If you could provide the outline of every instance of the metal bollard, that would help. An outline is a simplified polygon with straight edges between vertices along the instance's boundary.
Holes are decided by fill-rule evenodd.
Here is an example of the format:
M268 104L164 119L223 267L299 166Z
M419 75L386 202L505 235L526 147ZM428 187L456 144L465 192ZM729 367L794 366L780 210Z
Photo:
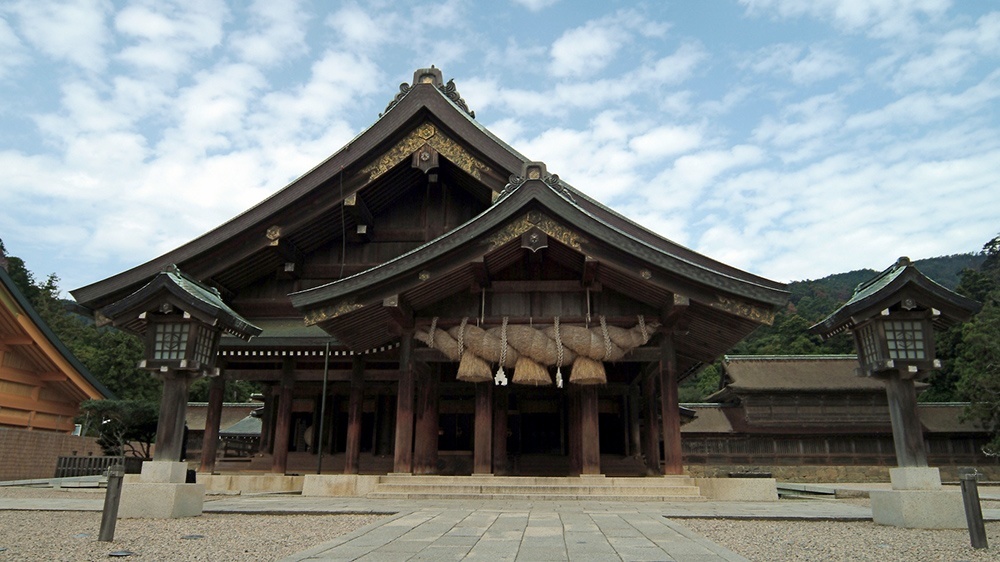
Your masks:
M101 526L98 540L106 542L113 541L121 495L122 485L124 473L124 464L115 464L108 468L108 480L107 487L102 515Z
M974 468L960 468L959 474L961 489L970 537L971 545L974 549L988 549L988 544L978 490L978 480L980 473Z

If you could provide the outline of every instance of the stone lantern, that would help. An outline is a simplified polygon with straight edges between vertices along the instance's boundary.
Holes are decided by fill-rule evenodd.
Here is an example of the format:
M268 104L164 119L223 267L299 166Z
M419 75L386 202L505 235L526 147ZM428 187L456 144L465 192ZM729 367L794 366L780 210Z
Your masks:
M244 319L225 304L217 290L206 286L181 272L176 266L169 266L138 291L98 311L103 323L110 323L121 329L138 334L144 341L144 358L138 367L155 372L164 381L153 462L143 464L143 482L148 484L185 485L186 464L181 462L188 391L192 381L203 376L219 376L216 359L221 333L226 332L246 340L260 334L261 330ZM195 490L180 492L178 487L165 495L173 507L162 512L151 513L141 510L134 516L173 517L201 513L199 500L197 509L177 506L178 494L204 497ZM129 516L129 491L127 486L123 494L122 517ZM191 498L180 503L193 505Z
M847 330L853 333L859 361L858 375L881 379L885 384L898 468L890 470L893 491L925 492L929 494L896 494L871 492L872 506L876 522L908 527L933 528L964 528L961 499L932 494L951 494L940 490L940 476L937 468L928 468L926 448L917 409L915 382L926 378L933 369L940 368L940 361L935 358L934 329L942 329L967 320L980 309L980 304L945 288L920 273L907 258L902 257L895 264L872 279L859 285L851 299L810 331L826 339ZM944 502L943 508L935 504L939 500Z

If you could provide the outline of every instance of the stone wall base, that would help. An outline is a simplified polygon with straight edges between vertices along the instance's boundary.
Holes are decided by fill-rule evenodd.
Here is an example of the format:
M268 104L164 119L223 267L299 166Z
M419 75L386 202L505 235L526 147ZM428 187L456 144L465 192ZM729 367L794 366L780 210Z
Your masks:
M706 478L727 478L730 473L743 472L766 472L771 474L776 480L786 482L811 483L844 482L859 483L890 483L890 466L838 465L834 466L820 465L811 466L805 465L709 465L693 464L685 466L685 473L693 477ZM983 479L989 481L1000 481L1000 466L977 466L978 471L983 474ZM959 481L958 466L939 467L941 480L948 482Z
M710 500L727 501L779 501L775 478L695 478L695 483L700 489L703 496Z
M302 487L302 496L339 497L363 497L374 491L379 481L379 476L373 475L329 475L305 475Z
M203 484L207 492L233 492L256 493L302 492L303 488L304 476L288 476L280 474L216 474L198 473L196 477L199 484Z
M871 490L870 495L874 523L907 528L932 529L966 529L967 525L961 492L948 490Z

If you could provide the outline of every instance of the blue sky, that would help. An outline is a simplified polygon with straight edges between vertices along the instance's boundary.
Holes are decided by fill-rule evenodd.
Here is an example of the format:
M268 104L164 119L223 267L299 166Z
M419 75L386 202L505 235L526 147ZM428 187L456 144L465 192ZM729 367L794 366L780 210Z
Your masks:
M22 257L39 276L56 273L67 290L104 278L179 246L240 213L319 163L374 121L415 69L435 64L456 86L482 124L561 178L667 238L741 268L784 282L861 268L883 269L901 255L919 258L978 250L1000 230L1000 5L986 1L892 0L589 1L551 0L329 2L217 1L4 0L0 9L0 235L10 253Z

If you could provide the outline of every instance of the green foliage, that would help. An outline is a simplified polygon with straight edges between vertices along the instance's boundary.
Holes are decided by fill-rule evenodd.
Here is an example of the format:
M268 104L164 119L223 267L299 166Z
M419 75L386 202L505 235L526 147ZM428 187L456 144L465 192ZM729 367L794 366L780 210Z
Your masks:
M158 413L155 403L137 400L88 400L81 403L81 414L78 418L78 422L84 425L90 433L98 433L98 443L106 455L113 456L125 455L149 458L151 445L155 441Z
M977 420L994 436L988 447L993 451L1000 451L1000 235L985 244L983 251L984 260L979 272L968 270L964 273L959 290L983 303L983 308L970 322L957 328L953 350L953 377L956 381L961 395L971 402L966 414L969 418Z
M229 402L245 402L249 401L251 394L258 393L263 391L258 383L250 381L231 380L226 382L224 397L224 401ZM189 400L195 402L207 402L212 378L202 378L192 383L189 392Z
M678 389L679 402L684 403L692 403L703 402L705 398L719 389L719 383L721 375L721 367L715 364L706 367L694 376L688 378L681 383Z

